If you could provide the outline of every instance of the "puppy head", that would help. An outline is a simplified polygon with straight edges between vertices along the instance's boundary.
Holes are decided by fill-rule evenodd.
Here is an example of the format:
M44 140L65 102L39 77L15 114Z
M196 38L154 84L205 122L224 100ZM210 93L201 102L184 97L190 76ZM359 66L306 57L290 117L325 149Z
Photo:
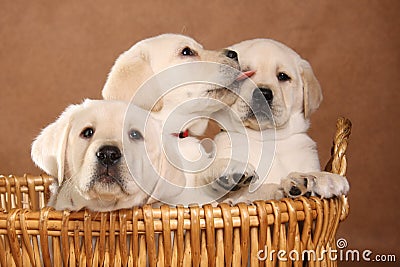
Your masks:
M132 113L126 114L128 104L121 101L87 100L82 104L68 107L55 122L46 127L32 144L32 160L44 171L58 179L58 189L50 204L59 209L68 208L72 210L77 210L84 207L94 210L102 211L145 204L150 196L138 187L134 178L131 174L129 167L136 170L135 173L144 176L145 170L151 167L148 160L143 159L147 156L144 147L144 142L154 143L158 140L152 136L146 137L144 130L144 121L149 113L139 108L135 108ZM131 163L127 164L124 147L130 152ZM151 121L150 121L148 126L154 128ZM160 154L160 150L152 152ZM125 139L126 147L122 146Z
M175 34L165 34L140 41L118 57L108 76L108 78L104 86L102 93L104 99L119 99L129 101L137 91L141 85L153 75L158 73L170 67L185 63L205 61L214 62L224 64L236 69L240 68L239 67L236 53L229 50L216 51L206 50L197 42L191 38L186 36ZM178 101L201 96L221 97L221 91L217 94L213 86L184 86L163 96L154 105L154 100L145 91L136 104L147 110L157 111L161 110L166 103L170 105ZM161 96L164 93L156 86L152 89L151 95ZM224 97L224 101L232 103L236 99L232 96L228 97ZM230 90L227 90L222 95L228 95ZM236 77L231 76L232 83Z
M63 116L69 117L69 132L65 143L65 154L63 183L72 183L84 197L90 199L101 199L105 201L109 200L114 201L116 195L126 194L129 195L134 193L128 185L131 178L122 153L122 130L123 120L126 108L126 104L121 102L91 101L86 101L80 106L80 110Z
M242 42L229 48L238 52L241 67L243 71L252 70L256 72L250 80L246 80L241 87L240 96L232 107L240 116L247 127L258 130L276 127L281 129L289 120L291 115L302 112L307 120L311 113L317 109L322 99L322 94L320 86L315 76L309 63L288 47L276 41L268 39L256 39Z
M79 105L73 105L67 108L56 121L45 128L33 143L31 153L33 161L44 171L58 179L58 189L51 203L58 209L67 208L75 210L85 207L95 210L107 209L110 205L113 206L120 200L121 196L140 194L138 188L130 185L131 178L122 153L122 123L126 107L125 103L113 101L97 101L87 100Z

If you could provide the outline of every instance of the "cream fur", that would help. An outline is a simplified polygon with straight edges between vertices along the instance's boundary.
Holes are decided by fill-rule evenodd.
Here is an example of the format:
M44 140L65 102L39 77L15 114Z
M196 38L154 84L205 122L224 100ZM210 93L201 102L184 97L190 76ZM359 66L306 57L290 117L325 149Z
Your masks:
M108 76L102 92L104 99L121 99L127 101L131 100L137 105L147 110L151 110L152 116L161 122L163 132L167 134L178 133L182 131L189 130L190 135L197 136L204 134L208 124L208 119L212 113L232 104L236 99L237 95L233 92L225 89L226 85L237 91L236 78L240 72L237 60L227 57L227 50L214 51L205 49L198 43L190 37L174 34L165 34L140 41L118 57ZM178 139L177 143L183 162L181 167L186 176L187 188L203 185L205 181L199 181L194 173L208 164L210 155L203 149L198 139L193 137ZM174 87L174 81L196 74L202 77L206 83L190 83ZM196 193L189 190L177 198L178 203L187 204L193 202L193 198ZM192 71L189 63L206 62L219 63ZM201 188L195 202L202 203L208 202L202 198L205 194ZM188 47L194 52L193 56L182 56L182 50ZM207 83L211 79L220 81L219 85ZM165 87L173 89L165 92ZM175 72L167 72L171 70L180 70ZM210 195L214 193L205 189Z
M55 122L46 127L32 144L32 160L47 173L57 178L49 205L59 209L79 210L85 208L97 211L106 211L113 210L162 201L167 201L171 197L175 197L185 185L185 180L179 171L169 164L161 150L165 149L169 151L169 156L178 157L177 152L161 143L160 122L148 116L148 112L137 107L130 106L128 111L128 103L120 101L86 100L81 104L68 107ZM103 146L112 146L118 148L122 155L120 161L106 170L102 167L97 155ZM94 130L94 135L89 138L82 138L82 132L89 127ZM133 131L139 131L144 138L136 140L128 136ZM105 177L112 181L105 183L97 177ZM165 136L163 140L166 144L170 143L169 136ZM170 182L179 186L168 186Z
M321 171L315 142L307 134L310 114L317 109L322 99L321 89L309 63L288 47L276 41L268 39L256 39L239 43L229 48L238 52L241 67L243 71L254 70L255 74L243 83L240 92L240 96L231 107L231 114L227 120L226 113L221 111L214 114L216 121L224 121L226 131L217 135L215 139L218 148L216 159L211 167L201 174L210 182L215 182L215 178L233 185L240 185L239 190L230 192L221 200L233 203L254 201L260 199L274 198L278 199L288 194L285 187L281 186L281 181L292 172L315 173ZM254 98L253 93L256 88L267 88L272 91L273 99L270 104L270 117L255 117L253 108ZM347 182L345 178L337 183L338 190L318 188L318 192L324 197L330 197L337 191L347 194L346 186ZM334 175L330 176L324 173L325 180L316 187L327 187L326 179L335 179ZM281 73L285 74L291 79L287 80L277 80ZM248 188L246 179L251 179L252 183ZM238 174L244 174L238 182ZM222 190L217 185L215 190Z

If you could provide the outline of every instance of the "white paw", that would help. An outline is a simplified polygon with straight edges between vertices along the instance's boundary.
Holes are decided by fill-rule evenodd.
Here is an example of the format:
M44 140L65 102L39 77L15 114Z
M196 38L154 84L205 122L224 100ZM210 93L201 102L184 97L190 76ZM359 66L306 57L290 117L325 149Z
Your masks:
M335 196L346 195L349 190L349 185L347 180L345 177L335 174L327 172L320 172L300 173L294 172L289 174L286 178L282 179L281 184L282 189L284 193L287 197L292 197L317 195L323 198L330 198Z
M346 177L340 175L327 172L321 172L313 174L317 177L315 186L314 187L314 193L324 198L329 198L342 195L347 195L349 191L349 184Z
M312 195L314 186L315 184L316 177L312 175L306 173L302 173L292 172L285 178L281 180L281 187L285 196L293 198L295 197L304 196L308 197Z
M247 164L243 164L239 162L235 162L234 164L231 163L227 170L220 175L215 181L213 188L218 191L222 190L229 191L236 191L242 188L247 187L251 184L256 182L259 178L254 168Z

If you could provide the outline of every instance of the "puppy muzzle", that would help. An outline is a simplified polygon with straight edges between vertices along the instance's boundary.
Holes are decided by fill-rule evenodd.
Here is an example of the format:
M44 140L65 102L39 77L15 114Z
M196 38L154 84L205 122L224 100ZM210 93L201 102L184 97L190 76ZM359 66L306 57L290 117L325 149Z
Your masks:
M117 185L123 188L124 184L121 174L120 168L122 155L120 149L115 146L107 145L99 148L99 149L96 153L97 162L97 166L95 174L92 178L90 182L90 188L96 185L101 186L105 186L108 188L113 185Z
M256 119L263 120L271 120L272 118L271 110L273 98L273 93L271 89L264 87L260 87L253 90L251 101L250 105L251 109L249 113L250 117L254 116L258 118Z
M102 147L97 151L96 156L99 163L105 167L110 167L118 163L120 160L122 156L121 152L119 148L115 146L111 146L107 145Z

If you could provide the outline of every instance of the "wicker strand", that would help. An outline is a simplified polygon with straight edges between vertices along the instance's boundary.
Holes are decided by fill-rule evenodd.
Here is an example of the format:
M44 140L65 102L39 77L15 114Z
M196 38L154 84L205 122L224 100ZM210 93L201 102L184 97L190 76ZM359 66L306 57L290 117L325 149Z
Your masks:
M250 266L255 267L259 267L259 262L260 262L257 256L258 255L259 247L258 237L259 233L259 228L257 227L251 227L250 230L250 245L249 243L250 251L250 255L249 262Z
M259 218L259 238L258 236L259 242L258 247L258 251L264 250L265 246L267 246L266 242L267 238L267 228L268 230L267 214L266 205L264 201L256 201L255 204L257 207L257 211ZM264 267L265 266L265 262L264 261L260 261L260 267Z
M21 207L23 207L23 204L21 190L21 185L19 181L20 181L19 179L15 179L15 200L16 206Z
M139 243L138 224L138 217L139 209L138 207L134 207L133 209L132 224L132 235L131 248L132 260L134 264L133 266L135 267L139 266L136 264L138 263L139 251Z
M3 236L0 240L0 260L1 266L6 266L6 252L5 245L7 246L7 242L6 239L5 241ZM3 240L4 240L4 243L6 244L3 244Z
M29 235L28 233L26 224L25 217L26 212L28 212L27 210L23 210L20 215L21 229L22 231L23 245L27 251L27 252L31 266L35 266L34 253L32 245L30 242Z
M145 235L146 237L147 253L148 251L149 266L152 267L156 267L157 260L156 253L155 242L154 227L153 214L152 209L150 205L144 205L143 208L144 218L146 231Z
M230 208L226 203L222 203L218 205L221 209L223 217L224 225L224 239L223 237L224 243L224 251L223 249L225 256L225 266L231 266L232 264L233 248L232 246L233 242L233 223Z
M171 267L172 253L171 232L170 225L170 219L169 214L170 214L169 210L170 210L169 206L165 205L161 206L161 207L163 230L163 241L164 245L163 247L165 251L164 261L163 266L167 267Z
M123 266L127 266L128 260L128 248L127 243L128 245L127 234L127 219L128 215L127 214L127 210L120 210L119 213L119 221L120 225L119 238L119 245L121 253L121 261Z
M6 196L8 196L8 199L6 199L6 210L9 211L11 210L13 199L12 200L13 194L11 194L11 181L14 181L14 179L8 179L5 177L1 177L4 178L6 191ZM10 178L12 178L11 176Z
M49 249L48 238L48 219L49 213L52 209L53 208L45 207L47 208L43 208L40 212L39 227L40 236L41 250L43 257L42 257L44 265L44 266L48 267L52 266L51 261Z
M347 166L346 152L348 144L348 140L351 133L352 124L350 120L341 116L337 121L336 126L337 130L334 138L332 150L332 156L325 169L334 173L339 174L344 176L346 174ZM345 220L348 215L349 211L349 205L348 200L346 196L341 196L342 208L340 218L341 221Z
M22 266L22 256L20 252L20 247L16 233L16 220L17 216L20 212L20 209L15 209L10 212L7 220L8 224L7 228L8 232L8 237L10 241L10 245L11 251L13 257L16 262L17 266Z
M68 266L70 253L69 255L70 248L69 245L68 228L67 226L69 222L69 217L70 213L68 210L64 210L66 211L63 211L62 224L61 232L62 242L63 262L64 266Z
M282 222L281 219L281 211L278 204L277 205L277 201L273 200L269 200L271 201L267 201L272 205L273 209L274 217L273 229L272 238L272 242L271 251L278 251L279 242L280 226ZM272 263L274 267L277 261L277 257L276 252L273 256Z
M40 208L38 200L37 194L34 194L35 190L35 185L34 180L31 175L24 175L24 177L28 187L28 191L29 209L32 210L36 211Z
M92 242L91 215L86 211L85 210L84 219L84 243L86 254L86 266L91 267L92 265L92 257L93 259L92 252Z
M294 204L292 199L283 199L283 200L286 204L288 208L289 214L288 232L287 241L288 239L287 246L284 251L293 251L295 246L295 241L297 221L296 211L294 207ZM292 261L290 258L287 263L287 266L292 266Z
M248 205L244 203L239 203L238 206L240 211L241 227L241 239L242 265L243 267L247 266L248 262L249 241L250 225L250 218L248 210Z
M208 266L210 267L214 267L215 265L215 241L216 241L215 237L214 218L212 210L212 206L209 204L203 206L204 210L206 225L206 244L208 259Z
M191 207L190 205L191 225L190 234L191 238L191 242L190 242L192 250L192 266L196 267L200 266L200 242L201 238L200 233L200 223L199 206L197 205L192 205Z
M241 264L242 254L241 249L240 230L239 228L234 228L233 231L233 246L232 263L232 267L238 267L242 266Z
M177 249L177 262L179 267L183 266L184 254L184 207L182 206L178 206L177 209L177 235L176 239Z

